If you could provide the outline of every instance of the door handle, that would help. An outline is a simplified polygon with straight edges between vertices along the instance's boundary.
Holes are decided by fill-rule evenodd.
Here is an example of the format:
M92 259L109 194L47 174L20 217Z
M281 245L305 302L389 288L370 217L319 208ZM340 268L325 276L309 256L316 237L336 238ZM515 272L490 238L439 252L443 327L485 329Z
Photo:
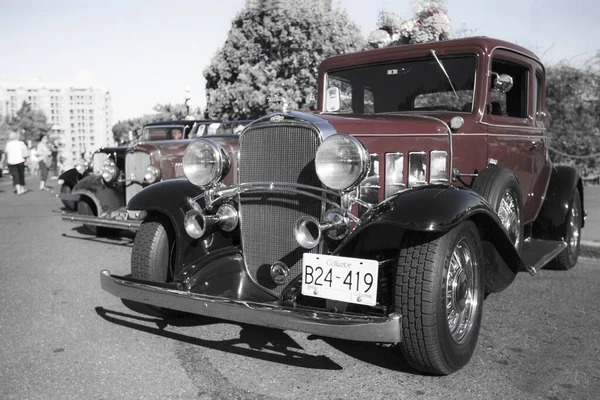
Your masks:
M531 141L531 146L532 146L530 150L534 150L538 148L539 142L537 141Z

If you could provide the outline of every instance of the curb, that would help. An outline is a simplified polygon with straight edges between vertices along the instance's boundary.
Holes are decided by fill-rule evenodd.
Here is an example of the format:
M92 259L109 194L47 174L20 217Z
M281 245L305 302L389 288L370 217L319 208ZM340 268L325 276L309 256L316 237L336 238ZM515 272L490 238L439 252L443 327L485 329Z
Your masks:
M581 240L580 245L580 256L587 258L600 259L600 242L596 241L587 241Z

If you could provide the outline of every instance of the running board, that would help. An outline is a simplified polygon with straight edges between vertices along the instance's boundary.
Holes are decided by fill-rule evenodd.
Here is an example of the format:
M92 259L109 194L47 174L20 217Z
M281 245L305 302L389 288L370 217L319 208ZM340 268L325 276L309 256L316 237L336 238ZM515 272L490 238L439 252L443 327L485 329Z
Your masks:
M523 245L522 254L522 259L525 265L537 272L547 264L566 248L567 244L563 241L556 241L536 239L526 239Z

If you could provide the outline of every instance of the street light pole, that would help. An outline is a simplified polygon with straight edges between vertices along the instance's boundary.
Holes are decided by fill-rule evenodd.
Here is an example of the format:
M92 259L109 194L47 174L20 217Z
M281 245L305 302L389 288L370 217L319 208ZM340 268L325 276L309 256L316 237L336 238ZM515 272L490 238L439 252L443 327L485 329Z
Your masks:
M188 86L186 86L185 91L185 99L186 113L186 117L189 116L190 112L190 101L192 97L191 96L191 88Z

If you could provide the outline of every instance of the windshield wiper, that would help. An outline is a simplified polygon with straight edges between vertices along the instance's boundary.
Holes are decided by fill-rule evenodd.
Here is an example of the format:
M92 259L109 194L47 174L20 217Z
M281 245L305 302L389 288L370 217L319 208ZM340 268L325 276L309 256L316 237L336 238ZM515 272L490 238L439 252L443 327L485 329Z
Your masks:
M437 56L435 51L434 49L430 49L430 51L433 56L442 70L446 77L457 99L459 99L458 95L457 94L450 78L442 63Z

